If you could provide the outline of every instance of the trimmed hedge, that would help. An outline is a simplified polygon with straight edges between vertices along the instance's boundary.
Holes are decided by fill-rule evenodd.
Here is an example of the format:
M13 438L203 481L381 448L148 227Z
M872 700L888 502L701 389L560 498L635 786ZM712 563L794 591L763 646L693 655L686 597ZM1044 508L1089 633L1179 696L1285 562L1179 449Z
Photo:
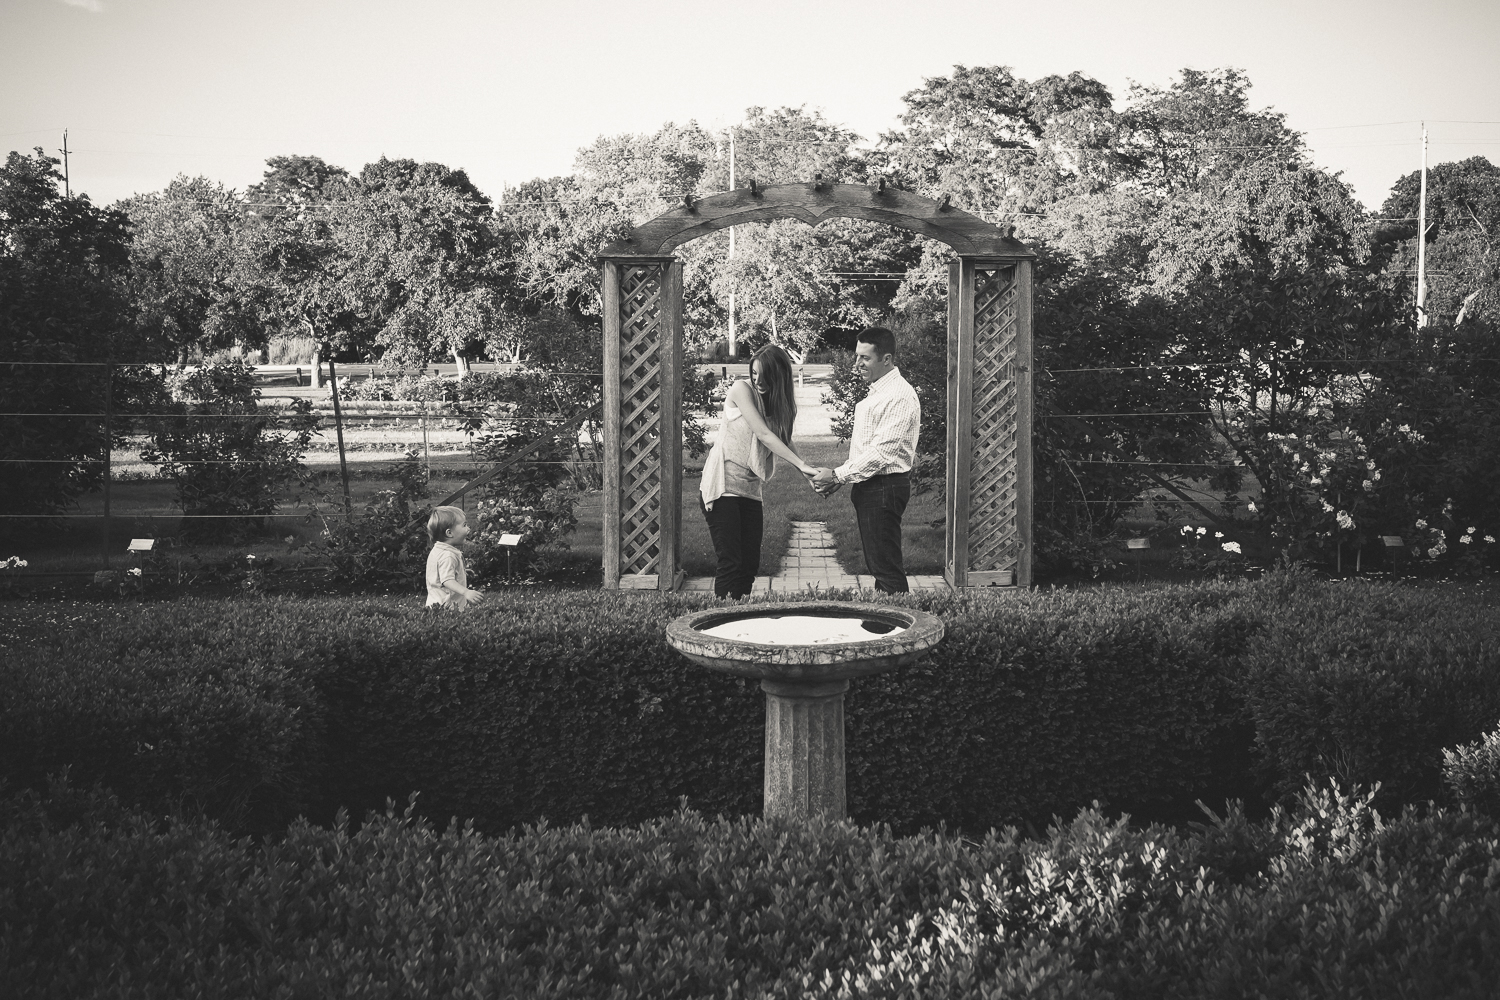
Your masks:
M1253 724L1262 777L1282 797L1295 793L1309 775L1369 786L1381 784L1380 801L1386 808L1443 797L1443 749L1475 740L1500 722L1500 613L1433 592L1349 583L1329 587L1295 576L1261 595L1265 626L1242 653L1239 689Z
M373 816L355 832L342 820L329 830L298 821L276 841L235 840L202 818L162 822L63 787L42 803L30 797L0 799L0 967L9 995L28 998L187 996L388 997L978 997L1184 998L1210 996L1491 998L1500 979L1500 827L1489 817L1442 811L1381 822L1364 797L1311 787L1293 807L1257 824L1234 812L1187 836L1162 828L1137 829L1088 809L1034 841L1006 831L972 844L942 833L896 839L886 827L780 825L749 819L709 821L686 809L629 829L536 827L493 838L456 825L443 832L410 815Z
M493 833L536 820L633 823L669 812L681 796L709 815L759 812L764 698L755 684L694 667L664 644L665 622L709 600L692 596L510 591L465 616L434 616L401 599L227 600L78 608L67 632L18 620L19 641L0 667L0 777L38 789L47 775L69 766L75 783L103 782L127 799L160 810L181 799L238 829L271 830L299 811L326 822L341 805L359 813L420 791L419 810L441 822L458 815ZM848 698L847 747L850 815L907 832L938 823L972 831L1066 814L1095 799L1111 810L1176 819L1193 799L1255 798L1259 787L1289 795L1306 773L1384 784L1391 801L1442 798L1440 749L1477 739L1500 718L1496 615L1386 586L1316 584L1295 575L1263 582L1000 596L915 595L901 600L941 615L949 631L942 645L915 666L855 683ZM17 609L41 617L49 605Z

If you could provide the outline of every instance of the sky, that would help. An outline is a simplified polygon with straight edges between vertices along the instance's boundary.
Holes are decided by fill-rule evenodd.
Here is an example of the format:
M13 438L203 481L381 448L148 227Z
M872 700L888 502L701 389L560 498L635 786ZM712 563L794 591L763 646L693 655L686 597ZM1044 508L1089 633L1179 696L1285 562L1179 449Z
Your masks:
M1104 82L1122 107L1131 82L1166 87L1182 69L1240 68L1252 80L1251 107L1276 109L1306 138L1316 165L1340 173L1367 207L1378 210L1396 179L1420 167L1420 121L1429 124L1429 165L1480 155L1500 163L1500 0L1302 0L1295 2L1053 0L1043 3L757 0L753 3L598 0L253 0L0 0L0 150L58 149L67 128L71 186L101 204L164 187L176 174L203 175L239 190L260 179L267 156L311 153L353 171L384 154L463 167L480 189L497 198L502 186L570 172L576 152L601 135L653 131L668 121L727 129L750 107L804 106L872 140L897 126L904 94L958 66L1006 65L1025 80L1077 70Z

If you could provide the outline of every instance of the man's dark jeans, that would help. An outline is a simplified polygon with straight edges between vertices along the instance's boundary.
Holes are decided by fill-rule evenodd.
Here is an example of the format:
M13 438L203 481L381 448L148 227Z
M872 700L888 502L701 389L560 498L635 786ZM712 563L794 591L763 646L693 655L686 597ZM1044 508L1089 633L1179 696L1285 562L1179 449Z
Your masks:
M724 494L715 501L711 510L706 509L700 500L709 528L717 559L714 589L716 596L737 598L749 595L759 568L763 529L763 505L761 501Z
M875 579L876 590L886 593L904 593L909 591L902 555L902 518L910 497L910 473L894 473L876 476L851 486L850 497L856 512L866 568Z

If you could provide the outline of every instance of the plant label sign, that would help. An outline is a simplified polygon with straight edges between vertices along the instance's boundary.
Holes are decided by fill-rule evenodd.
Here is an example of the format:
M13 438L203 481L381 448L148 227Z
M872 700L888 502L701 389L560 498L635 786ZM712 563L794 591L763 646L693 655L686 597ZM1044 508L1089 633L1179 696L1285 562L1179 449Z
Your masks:
M130 541L127 550L128 552L145 551L151 551L154 545L154 539L150 538L135 538Z
M1127 549L1150 549L1150 543L1149 538L1132 538L1127 540Z
M502 533L499 539L499 544L506 546L518 546L521 540L521 535L513 533Z

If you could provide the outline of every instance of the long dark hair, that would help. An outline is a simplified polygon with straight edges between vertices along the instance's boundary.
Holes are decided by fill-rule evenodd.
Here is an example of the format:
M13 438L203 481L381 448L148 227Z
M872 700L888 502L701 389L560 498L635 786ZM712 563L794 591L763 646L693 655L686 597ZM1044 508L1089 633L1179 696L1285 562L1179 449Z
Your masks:
M797 410L791 361L784 349L774 344L767 344L752 356L750 370L752 391L755 391L754 372L754 362L760 362L767 391L762 397L764 417L768 425L783 443L790 446Z

